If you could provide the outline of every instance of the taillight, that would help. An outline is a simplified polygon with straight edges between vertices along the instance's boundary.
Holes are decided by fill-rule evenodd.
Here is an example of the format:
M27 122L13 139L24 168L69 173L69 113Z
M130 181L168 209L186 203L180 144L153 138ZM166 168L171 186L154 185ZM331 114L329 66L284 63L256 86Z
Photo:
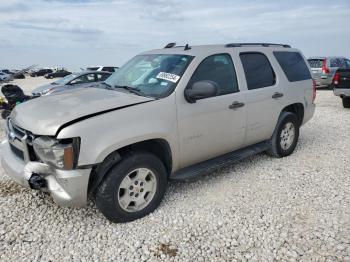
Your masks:
M334 85L338 85L339 84L340 76L339 72L336 72L333 79L333 83Z
M325 59L324 58L322 67L322 71L324 74L328 74L330 71L328 67L327 66L327 60Z
M312 98L312 102L313 104L316 98L316 82L317 81L313 80L313 89Z

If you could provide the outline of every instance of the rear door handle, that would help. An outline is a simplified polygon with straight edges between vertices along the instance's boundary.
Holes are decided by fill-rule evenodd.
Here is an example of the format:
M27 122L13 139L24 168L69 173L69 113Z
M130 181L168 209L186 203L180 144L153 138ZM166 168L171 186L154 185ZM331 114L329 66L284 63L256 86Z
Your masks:
M279 98L283 97L285 95L283 93L275 92L272 96L272 98L276 99Z
M244 106L245 104L241 102L237 101L234 101L229 107L229 109L236 109Z

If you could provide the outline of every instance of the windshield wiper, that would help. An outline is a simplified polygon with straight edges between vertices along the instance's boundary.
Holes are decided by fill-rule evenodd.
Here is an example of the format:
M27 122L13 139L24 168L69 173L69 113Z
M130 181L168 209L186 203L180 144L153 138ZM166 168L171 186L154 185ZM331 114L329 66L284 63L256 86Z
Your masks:
M124 89L130 92L131 93L141 96L145 96L144 95L141 91L140 89L128 86L121 86L115 85L114 88L117 88Z

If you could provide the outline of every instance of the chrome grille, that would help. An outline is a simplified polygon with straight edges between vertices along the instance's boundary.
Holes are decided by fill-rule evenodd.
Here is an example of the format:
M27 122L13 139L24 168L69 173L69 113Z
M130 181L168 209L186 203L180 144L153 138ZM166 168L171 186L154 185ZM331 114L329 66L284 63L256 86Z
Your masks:
M10 148L13 153L19 158L23 160L24 162L28 162L30 161L30 157L28 147L28 136L27 131L19 127L12 123L12 122L9 118L7 121L7 130L6 130L9 143L10 143Z

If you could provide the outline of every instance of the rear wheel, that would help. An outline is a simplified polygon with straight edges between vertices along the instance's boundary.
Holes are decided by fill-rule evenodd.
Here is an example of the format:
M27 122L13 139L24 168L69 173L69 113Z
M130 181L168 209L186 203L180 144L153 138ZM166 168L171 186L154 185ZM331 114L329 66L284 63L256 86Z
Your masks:
M297 144L299 136L299 132L300 122L295 114L288 112L282 112L276 127L273 135L271 139L271 146L267 153L275 157L281 158L292 154Z
M346 108L350 108L350 97L343 97L342 99L343 107Z
M128 222L145 216L155 210L159 205L165 193L167 185L167 173L162 161L152 154L140 151L130 153L126 156L114 167L107 173L106 177L99 187L96 194L96 204L98 208L107 218L113 222Z

